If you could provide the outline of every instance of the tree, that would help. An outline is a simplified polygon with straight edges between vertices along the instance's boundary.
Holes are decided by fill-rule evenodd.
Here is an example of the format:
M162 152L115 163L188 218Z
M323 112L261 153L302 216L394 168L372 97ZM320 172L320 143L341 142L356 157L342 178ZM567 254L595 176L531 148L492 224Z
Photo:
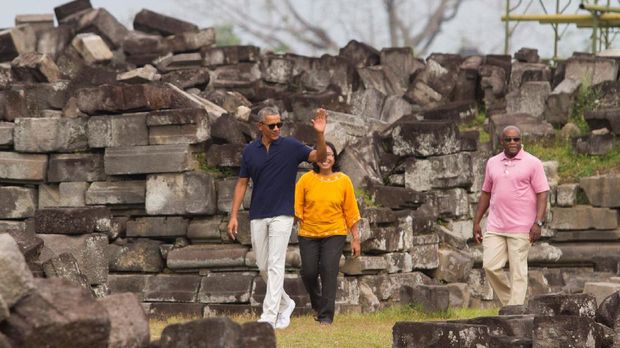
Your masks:
M410 0L373 0L369 1L349 0L332 1L326 0L305 1L283 0L195 0L190 3L192 13L208 18L217 25L231 24L241 34L252 39L252 43L275 49L290 48L300 53L313 53L334 52L348 41L354 39L365 42L375 47L402 46L412 47L417 54L424 54L442 30L442 25L455 17L461 5L465 0L436 0L432 1Z

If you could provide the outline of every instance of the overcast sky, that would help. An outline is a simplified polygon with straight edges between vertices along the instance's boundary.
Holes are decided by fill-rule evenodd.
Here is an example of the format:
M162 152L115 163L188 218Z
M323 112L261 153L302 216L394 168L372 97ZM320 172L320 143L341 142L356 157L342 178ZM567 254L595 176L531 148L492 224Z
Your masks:
M503 53L504 41L504 25L499 18L503 14L504 0L468 0L462 5L457 17L446 25L429 52L437 52L456 53L461 46L477 47L483 53ZM190 6L186 0L90 0L94 8L104 7L114 15L117 19L130 28L135 14L143 8L191 21L202 27L208 27L218 23L208 22L201 12ZM511 52L521 47L531 47L539 49L540 55L544 57L551 57L553 50L553 33L549 25L544 26L533 23L521 23L512 38ZM53 8L68 1L62 0L21 0L3 2L0 14L0 27L13 27L15 15L53 13ZM572 27L560 43L561 56L567 57L574 51L583 51L589 48L589 30L577 30ZM296 4L310 8L315 4L314 0L294 0ZM529 13L543 13L534 5L530 8ZM242 36L243 44L252 44L251 39ZM341 37L337 39L344 45L350 38ZM571 8L566 13L574 13L575 9ZM301 52L307 54L319 54L314 52ZM414 1L432 1L430 0L410 0ZM561 0L563 4L569 0ZM225 23L225 17L220 20Z

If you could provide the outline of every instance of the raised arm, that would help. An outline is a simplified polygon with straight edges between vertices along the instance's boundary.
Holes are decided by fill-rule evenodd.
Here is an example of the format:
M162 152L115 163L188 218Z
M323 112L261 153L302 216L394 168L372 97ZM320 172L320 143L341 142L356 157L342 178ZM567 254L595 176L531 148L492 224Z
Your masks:
M327 123L327 110L320 108L316 112L315 117L312 121L313 127L316 133L316 149L311 151L308 157L308 162L321 162L325 160L327 154L325 138L325 135L324 135Z

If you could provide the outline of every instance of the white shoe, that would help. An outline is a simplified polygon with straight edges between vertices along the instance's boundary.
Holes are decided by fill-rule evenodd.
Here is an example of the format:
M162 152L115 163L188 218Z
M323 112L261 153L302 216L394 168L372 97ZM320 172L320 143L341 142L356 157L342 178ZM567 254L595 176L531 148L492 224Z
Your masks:
M278 315L278 319L276 320L275 327L277 329L284 329L288 327L290 323L290 317L292 313L295 308L295 302L291 299L289 304L287 308L281 313Z
M271 327L275 329L276 327L275 323L272 322L265 319L261 319L263 318L257 320L257 322L259 322L268 323Z

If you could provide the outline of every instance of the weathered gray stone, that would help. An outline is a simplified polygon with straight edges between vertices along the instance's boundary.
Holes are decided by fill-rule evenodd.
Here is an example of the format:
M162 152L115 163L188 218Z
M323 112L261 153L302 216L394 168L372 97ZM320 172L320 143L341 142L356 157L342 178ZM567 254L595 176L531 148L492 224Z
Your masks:
M453 188L453 189L433 191L437 212L442 216L452 218L469 218L470 216L469 201L467 192L461 188Z
M599 307L604 301L608 297L614 294L620 290L620 283L608 282L585 282L583 293L591 295L595 297L596 303Z
M618 225L618 214L616 210L605 208L598 208L582 205L578 205L571 208L564 208L556 207L552 208L553 219L550 223L550 228L560 230L582 230L591 229L602 230L615 229Z
M395 226L391 226L387 227L375 227L371 229L369 238L361 244L362 249L364 252L375 253L382 253L399 251L404 249L403 239L404 235L404 231L399 229Z
M36 289L23 299L14 307L10 317L4 325L5 330L3 330L15 346L24 347L91 347L104 348L108 347L110 331L110 319L103 306L94 299L88 290L61 279L35 279Z
M111 213L108 208L99 206L99 207L58 208L50 208L40 209L35 212L35 230L37 234L86 234L98 232L108 232L111 228Z
M351 275L370 274L377 273L383 270L386 270L388 266L386 262L384 257L380 256L358 256L360 257L346 259L345 264L340 267L340 271L347 275Z
M488 327L481 325L467 324L444 322L410 322L400 321L395 324L392 330L392 347L396 348L407 347L456 347L490 347L490 336Z
M209 346L218 347L223 347L236 346L241 339L241 326L230 319L225 317L201 319L181 324L173 324L166 327L162 333L160 340L160 348L201 347L205 342L209 342ZM264 327L270 324L262 323Z
M137 113L133 114L98 116L93 116L88 119L88 145L92 148L117 147L122 146L148 145L148 129L146 123L146 113Z
M603 129L604 134L598 134L593 131L591 134L583 136L575 137L573 147L575 153L579 154L592 155L604 155L612 151L615 143L615 139L614 135L608 133L607 129Z
M79 19L77 25L77 32L80 33L89 32L94 33L102 37L111 48L115 49L121 46L124 39L128 34L128 29L124 26L112 15L105 8L100 8L85 12Z
M196 297L200 286L201 277L197 275L163 274L159 274L146 278L146 285L144 291L144 301L170 302L192 302L196 301Z
M397 252L399 253L389 253L384 255L384 259L385 258L388 265L387 273L410 272L413 270L413 259L410 253Z
M146 64L145 66L128 71L117 75L117 80L121 82L130 83L135 84L146 83L150 81L156 81L161 79L161 75L158 72L156 68L149 64ZM169 80L165 82L170 82Z
M52 254L50 258L63 253L70 253L77 261L78 267L87 278L89 284L103 284L107 281L108 271L108 262L105 254L105 250L108 244L108 240L106 236L102 234L91 234L79 236L69 236L53 234L43 234L38 236L44 241L45 246L51 250ZM45 258L41 258L42 263L48 260Z
M569 78L563 80L560 84L555 87L549 96L546 102L546 106L544 114L544 119L555 126L563 125L567 123L572 112L573 108L573 104L582 82L581 80L574 80Z
M587 82L590 85L595 85L605 81L615 81L618 74L618 62L612 59L599 57L573 56L566 61L565 78L569 78L574 80Z
M414 245L409 249L409 253L412 257L413 269L434 269L438 267L439 263L439 240L436 234L429 234L427 235L414 235L412 243Z
M34 52L30 52L21 54L11 62L11 68L13 76L19 81L28 82L54 82L59 80L62 76L61 72L51 57L45 54Z
M466 280L473 267L473 260L469 255L462 251L443 248L439 248L439 264L435 272L435 278L449 282L462 282Z
M380 53L380 64L393 70L394 72L400 79L402 84L408 84L409 80L409 76L418 71L424 69L425 64L422 60L414 57L413 52L409 47L391 47L387 48L383 48Z
M88 144L86 133L86 124L87 122L85 118L17 118L15 122L14 136L15 150L22 152L69 152L87 150Z
M562 207L571 207L576 204L577 194L580 185L576 184L561 184L563 185L558 185L557 189L556 198L556 205Z
M32 274L29 270L23 255L20 251L19 246L10 234L6 233L0 233L0 297L5 305L3 309L8 309L18 302L23 297L34 287ZM0 317L6 317L8 313L0 310Z
M545 111L546 101L551 92L551 88L549 82L545 81L535 81L533 82L525 82L520 89L513 91L506 95L507 107L507 113L526 113L540 119Z
M60 205L64 207L85 207L85 194L90 184L86 182L64 182L59 184Z
M0 122L0 147L13 145L14 141L13 140L14 127L14 123L10 122Z
M533 338L533 347L547 348L548 347L569 347L573 348L582 347L603 347L604 335L603 329L596 324L591 318L584 318L580 316L564 315L557 316L538 316L534 319Z
M38 209L51 208L55 208L60 207L60 193L58 185L39 185L38 194Z
M442 189L454 187L470 187L473 181L471 158L469 153L459 152L459 153L442 156L430 157L426 159L411 159L406 162L405 167L405 187L419 191L426 191L437 188Z
M241 336L239 345L243 347L252 347L271 348L276 347L276 336L274 330L270 326L263 323L253 322L243 323L241 329Z
M86 181L90 182L95 181L105 180L106 178L104 171L104 162L102 154L88 153L78 153L74 154L52 154L49 159L48 182L67 182Z
M457 308L467 308L469 305L471 294L468 284L464 283L451 283L446 285L449 292L449 301L450 307Z
M126 233L127 237L152 237L156 238L177 237L182 237L186 235L187 231L188 221L181 217L144 217L128 221L127 224L127 229Z
M73 284L78 285L90 291L90 285L85 274L82 273L75 257L71 254L65 252L44 262L42 267L46 277L51 278L55 277L65 279Z
M148 33L156 33L165 36L184 33L185 32L193 32L198 31L198 27L191 23L168 16L152 11L143 8L141 11L137 13L134 19L133 25L135 29Z
M219 245L209 244L198 244L191 245L181 248L172 249L168 254L167 259L167 267L173 269L196 268L240 267L245 265L245 256L248 250L247 247L234 244Z
M550 68L547 64L541 63L530 63L514 62L511 67L509 87L510 92L523 88L527 82L547 82L551 80L552 73Z
M594 206L599 207L608 207L613 208L620 207L620 191L620 175L609 175L605 176L584 177L580 179L579 185L586 194L590 203Z
M620 108L614 108L612 107L599 110L589 111L584 112L584 118L588 124L591 129L595 129L606 128L612 133L616 135L620 134Z
M221 236L220 225L222 224L222 220L221 216L215 216L208 218L200 218L192 219L188 227L187 233L187 237L191 240L201 241L212 240L221 241Z
M109 175L138 174L151 173L183 172L192 169L191 151L189 145L181 144L175 145L160 145L144 146L124 147L106 148L104 158L105 173Z
M400 156L420 156L424 157L429 156L445 155L458 152L460 148L460 144L458 130L454 122L436 121L417 121L404 117L390 127L390 133L393 138L393 153Z
M63 4L59 6L54 7L54 11L57 19L59 23L60 23L78 13L92 9L92 4L91 6L90 0L74 0Z
M93 182L85 193L85 203L89 205L104 205L127 204L141 204L145 202L146 192L146 181L114 181L112 182Z
M209 273L207 276L202 278L200 289L197 300L203 303L249 303L253 281L255 277L255 273Z
M499 145L499 138L504 128L509 125L518 125L521 131L521 135L526 143L538 140L547 139L553 136L555 133L552 125L528 114L522 113L518 113L516 114L497 114L490 117L489 127L491 127L489 131L493 148L497 148Z
M400 292L400 304L417 307L423 311L428 313L445 312L449 307L449 291L446 285L418 285L413 287L405 286L401 287Z
M407 90L408 84L404 84L400 77L396 75L394 71L389 67L377 65L366 67L358 68L357 71L366 89L375 89L385 96L390 95L402 96Z
M0 186L0 197L3 197L0 201L0 219L21 219L31 217L33 218L36 207L36 190L30 188L13 186Z
M108 283L109 287L112 294L130 292L136 295L142 302L144 298L144 291L146 287L147 279L153 277L153 275L139 274L110 274L108 278Z
M210 128L208 118L206 117L200 119L200 121L194 124L172 125L167 126L149 127L149 144L153 145L176 144L193 144L203 142L209 139L210 135Z
M215 183L213 177L206 172L188 172L181 174L157 174L148 176L146 184L146 210L149 215L197 214L214 214L216 211L216 198Z
M352 96L351 107L351 114L358 115L364 118L369 118L380 119L382 110L386 96L382 93L374 88L368 88L366 89L354 92Z
M103 63L109 61L114 57L112 52L102 38L98 35L90 33L83 33L75 36L72 41L71 44L81 56L88 64Z
M110 295L98 300L108 314L111 326L108 348L136 348L147 347L150 341L149 337L150 335L148 318L139 300L135 294L128 293Z
M413 104L422 106L423 107L433 107L438 105L442 100L442 95L422 81L416 81L409 86L409 88L404 95L405 99Z
M492 301L494 298L494 293L492 288L489 282L486 278L486 275L483 269L472 269L467 276L467 283L472 296L473 297L488 301Z
M588 294L547 294L545 295L534 296L528 300L528 309L529 313L538 315L547 316L567 315L591 318L595 317L597 306L595 297Z
M163 243L153 240L137 239L133 242L130 242L124 245L109 244L107 248L106 253L108 260L109 269L114 272L131 272L154 273L163 271L164 264L160 250L160 245Z
M7 62L12 60L19 55L34 51L36 44L36 34L32 27L28 25L22 25L0 31L0 61Z

